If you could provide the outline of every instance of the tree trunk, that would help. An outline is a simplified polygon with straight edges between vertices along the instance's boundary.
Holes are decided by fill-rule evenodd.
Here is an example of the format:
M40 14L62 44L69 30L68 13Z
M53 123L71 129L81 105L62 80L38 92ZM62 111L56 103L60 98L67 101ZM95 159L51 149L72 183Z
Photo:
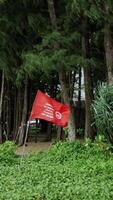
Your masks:
M57 126L57 141L60 141L61 140L61 136L62 128L61 126Z
M73 70L69 72L69 88L70 86L69 93L70 99L73 99L74 92L75 90L74 85L75 87L76 77L76 72L77 71Z
M4 88L4 79L5 81L4 69L2 72L2 79L1 88L0 101L0 143L2 143L2 114L3 106L3 102Z
M63 96L64 102L70 106L71 110L70 118L68 124L69 132L68 137L70 141L74 141L76 138L76 130L75 123L74 112L73 107L72 103L73 104L72 100L70 100L69 93L69 85L67 79L66 73L65 70L63 70L59 72L59 78L61 86L63 92Z
M81 80L82 76L81 67L79 69L79 76L78 89L78 128L81 128L80 122L81 120Z
M54 29L52 30L57 29L56 15L55 10L54 4L54 0L47 0L49 13L51 22L53 28Z
M113 85L113 41L112 34L113 34L111 30L111 28L109 24L109 21L107 24L107 21L105 25L104 38L104 46L105 50L106 62L107 69L108 79L108 83L109 85ZM108 17L109 13L109 5L108 7L107 3L105 3L105 8L106 14Z
M18 141L18 145L23 145L25 132L26 128L27 114L27 96L28 82L28 76L26 75L25 79L25 83L24 98L23 111L22 116L21 127Z
M6 96L6 127L7 139L8 139L12 136L10 135L11 133L11 99L10 90L11 92L10 82L7 80Z
M14 141L16 138L18 133L18 129L20 125L19 120L19 116L18 118L19 114L19 105L21 102L19 97L20 91L20 87L19 89L14 92L16 92L15 97L15 107L14 105L15 113L15 117L14 118L15 122L14 135Z
M17 88L15 89L14 102L14 121L13 134L13 138L16 142L18 139L18 134L20 129L22 116L22 109L23 109L22 107L24 99L22 96L23 92L24 92L22 88L20 86L17 90Z
M65 79L64 75L65 76L64 70L62 68L59 72L59 79L61 86L63 94L64 101L66 104L67 102L69 106L70 104L69 91L67 93L66 81L64 82L63 80ZM53 29L53 30L57 29L57 25L56 16L54 5L54 0L47 0L48 4L48 8L51 22ZM75 140L76 136L75 122L74 120L73 109L71 109L71 115L68 123L69 133L69 140ZM59 44L55 44L55 48L59 48ZM69 90L69 88L67 89Z
M91 80L91 72L90 67L88 67L84 69L84 73L85 89L85 137L88 138L94 139L94 134L93 129L91 124L92 124L91 108L92 100L92 95Z
M84 68L84 75L85 91L85 138L91 138L93 141L94 137L94 132L91 124L92 124L91 107L92 102L93 98L92 80L91 69L91 67L89 63L86 68L86 65ZM84 58L89 58L89 51L90 53L89 44L89 35L86 33L85 33L82 38L82 50Z
M14 110L13 113L13 138L15 141L16 133L16 126L17 112L17 88L15 88L14 91L14 98L13 96L14 100L14 104L13 107L14 105L13 110Z

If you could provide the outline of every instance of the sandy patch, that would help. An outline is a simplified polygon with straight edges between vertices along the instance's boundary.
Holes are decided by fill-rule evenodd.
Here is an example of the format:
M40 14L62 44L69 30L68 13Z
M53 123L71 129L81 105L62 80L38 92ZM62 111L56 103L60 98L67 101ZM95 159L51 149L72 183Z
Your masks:
M25 155L30 153L34 153L35 151L35 153L40 151L44 151L48 149L50 147L51 143L52 142L39 142L35 143L33 142L29 142L28 141L27 146L23 147L24 146L18 147L17 146L16 153L18 155Z

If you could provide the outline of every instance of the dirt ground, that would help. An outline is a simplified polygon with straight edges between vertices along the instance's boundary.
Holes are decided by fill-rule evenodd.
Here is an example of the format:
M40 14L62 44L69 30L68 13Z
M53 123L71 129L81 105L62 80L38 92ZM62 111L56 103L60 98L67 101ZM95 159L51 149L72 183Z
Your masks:
M35 153L40 151L44 151L48 149L50 147L51 143L52 142L36 142L38 143L33 142L29 142L28 141L27 146L23 147L24 146L18 147L17 146L16 153L18 155L26 155L30 153L34 153L35 151Z

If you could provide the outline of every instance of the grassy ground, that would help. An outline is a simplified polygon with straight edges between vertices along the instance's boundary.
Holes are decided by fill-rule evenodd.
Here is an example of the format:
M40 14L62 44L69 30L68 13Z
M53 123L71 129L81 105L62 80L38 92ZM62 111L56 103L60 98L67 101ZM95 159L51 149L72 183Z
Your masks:
M101 142L92 143L89 141L86 143L82 144L78 142L70 142L58 143L50 148L48 151L41 152L37 154L29 155L22 158L15 155L15 148L13 144L9 142L5 144L0 146L0 200L113 200L113 158L112 147Z

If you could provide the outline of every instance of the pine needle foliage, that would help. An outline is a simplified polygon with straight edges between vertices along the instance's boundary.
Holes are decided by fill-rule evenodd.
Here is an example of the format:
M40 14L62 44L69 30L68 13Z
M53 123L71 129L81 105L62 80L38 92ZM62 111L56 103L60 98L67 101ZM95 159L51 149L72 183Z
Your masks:
M59 71L62 66L66 69L68 70L72 70L74 67L74 69L78 67L78 63L80 65L84 65L82 64L86 62L85 61L81 55L80 47L79 49L78 47L78 43L80 35L77 35L76 32L69 35L65 35L65 33L54 31L55 32L51 32L45 35L42 40L42 43L35 46L34 46L33 50L28 52L29 53L25 53L24 61L24 65L26 69L30 67L28 66L32 66L33 71L34 70L42 68L46 73L48 70L48 74L51 70L54 70ZM59 47L61 48L57 48L57 45L61 46ZM53 47L56 46L56 48Z

